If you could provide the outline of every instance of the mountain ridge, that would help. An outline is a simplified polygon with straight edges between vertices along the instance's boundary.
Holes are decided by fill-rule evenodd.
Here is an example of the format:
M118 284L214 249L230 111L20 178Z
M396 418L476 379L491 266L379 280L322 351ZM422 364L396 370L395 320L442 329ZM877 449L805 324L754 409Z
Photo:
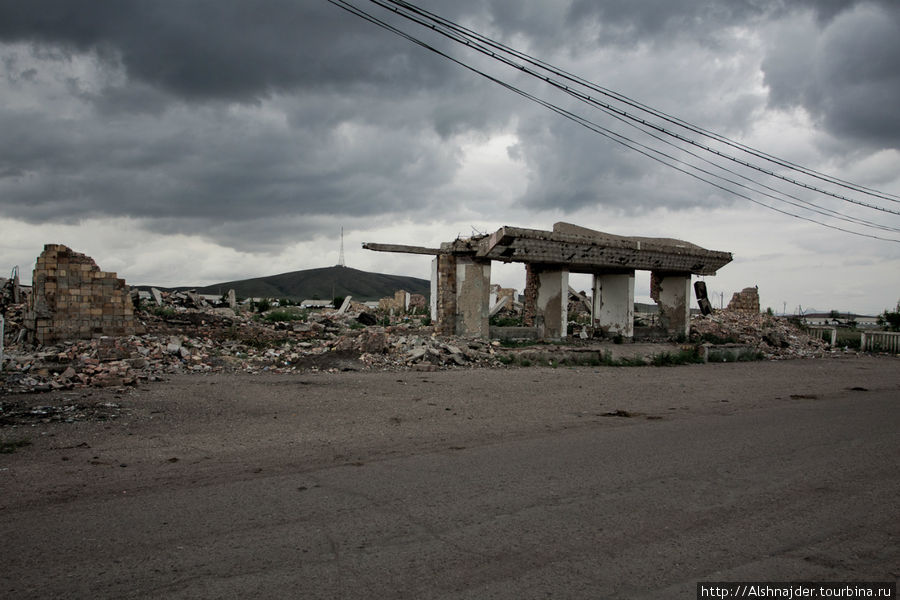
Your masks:
M261 277L217 283L205 286L180 286L171 288L155 287L162 290L195 290L201 294L217 295L226 293L230 289L234 289L236 296L246 298L287 298L295 301L309 299L327 299L350 296L359 301L376 300L386 296L393 296L398 289L427 296L431 293L429 280L413 277L369 272L343 266L333 266L296 271ZM138 289L148 289L152 286L142 285Z

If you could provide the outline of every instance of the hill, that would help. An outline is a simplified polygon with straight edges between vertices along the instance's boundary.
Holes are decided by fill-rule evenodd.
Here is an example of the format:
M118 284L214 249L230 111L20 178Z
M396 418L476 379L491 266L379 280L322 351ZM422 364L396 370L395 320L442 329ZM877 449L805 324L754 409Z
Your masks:
M263 277L219 283L202 287L180 287L176 289L195 289L202 294L222 294L233 288L238 297L247 297L288 298L294 300L315 299L330 299L334 297L351 295L356 301L377 300L386 296L392 296L399 289L428 296L430 292L430 281L420 278L367 272L347 267L334 266L286 273Z

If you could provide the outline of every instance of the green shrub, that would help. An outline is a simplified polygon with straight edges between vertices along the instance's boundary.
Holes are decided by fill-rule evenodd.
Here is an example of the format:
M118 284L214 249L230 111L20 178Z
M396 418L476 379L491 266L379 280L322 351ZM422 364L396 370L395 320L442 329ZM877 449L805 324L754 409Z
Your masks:
M741 349L739 350L714 350L709 352L708 357L708 362L743 362L763 360L765 357L763 353L757 350L747 349Z
M166 318L173 317L176 313L175 309L170 307L156 306L151 311L154 315L162 318Z
M299 311L277 310L269 312L262 317L263 320L269 322L278 322L301 321L306 319L308 315L308 311Z
M519 327L523 326L524 322L522 317L515 317L495 315L489 318L489 325L497 327Z

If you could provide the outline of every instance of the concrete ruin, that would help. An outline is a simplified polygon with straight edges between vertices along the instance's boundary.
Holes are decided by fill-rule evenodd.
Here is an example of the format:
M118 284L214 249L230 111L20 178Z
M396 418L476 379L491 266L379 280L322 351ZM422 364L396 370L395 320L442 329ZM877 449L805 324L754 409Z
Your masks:
M491 302L491 261L524 263L526 267L525 323L537 329L540 339L557 340L567 337L569 288L569 273L587 273L593 276L592 322L595 329L606 335L634 338L634 275L636 270L649 270L651 274L651 296L658 304L660 322L670 336L685 336L689 334L691 275L715 275L717 270L732 260L731 253L704 249L688 242L667 238L623 237L560 222L550 231L504 227L489 235L481 235L443 243L437 248L389 244L364 243L362 248L378 251L432 255L432 317L438 334L490 338L489 318Z
M33 290L29 300L25 320L25 326L29 333L30 340L43 345L53 344L58 341L76 339L89 339L102 336L121 336L134 335L136 331L132 300L124 279L117 278L116 273L101 271L94 260L63 245L47 244L38 258L33 273Z

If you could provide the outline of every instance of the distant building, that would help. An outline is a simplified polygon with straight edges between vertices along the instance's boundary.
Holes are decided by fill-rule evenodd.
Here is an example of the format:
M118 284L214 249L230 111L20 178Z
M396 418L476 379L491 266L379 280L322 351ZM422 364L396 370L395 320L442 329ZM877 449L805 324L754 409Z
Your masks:
M859 328L873 328L878 327L878 316L860 315L852 313L838 313L836 317L831 312L827 313L810 313L803 315L803 322L808 325L817 326L849 326L854 325Z
M326 308L334 306L331 300L309 299L303 300L300 304L301 308Z

